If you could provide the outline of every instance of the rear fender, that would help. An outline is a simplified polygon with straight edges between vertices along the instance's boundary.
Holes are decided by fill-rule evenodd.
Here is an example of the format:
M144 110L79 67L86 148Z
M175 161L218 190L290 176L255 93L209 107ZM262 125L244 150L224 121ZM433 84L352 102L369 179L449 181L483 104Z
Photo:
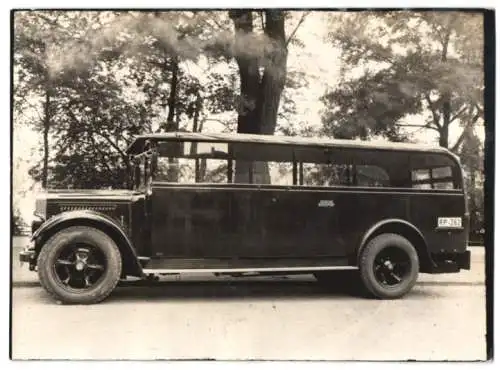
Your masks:
M413 244L417 251L421 264L421 272L428 272L436 266L428 250L425 238L418 228L408 221L401 219L386 219L378 222L367 230L358 246L356 259L356 263L359 263L360 256L363 249L373 237L385 232L396 233L408 239Z

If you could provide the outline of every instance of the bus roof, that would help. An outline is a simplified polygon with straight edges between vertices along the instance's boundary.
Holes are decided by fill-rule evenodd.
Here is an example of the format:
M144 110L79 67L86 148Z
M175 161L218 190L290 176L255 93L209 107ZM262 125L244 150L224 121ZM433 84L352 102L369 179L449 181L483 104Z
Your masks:
M399 151L419 151L441 153L450 153L447 149L437 146L424 145L411 143L401 143L385 141L381 142L354 140L315 138L269 135L244 134L240 133L205 133L183 132L170 132L162 133L148 134L137 136L127 150L127 154L134 155L142 152L146 141L162 142L166 141L189 140L193 140L207 142L221 142L260 143L299 146L328 147L360 149L394 150Z

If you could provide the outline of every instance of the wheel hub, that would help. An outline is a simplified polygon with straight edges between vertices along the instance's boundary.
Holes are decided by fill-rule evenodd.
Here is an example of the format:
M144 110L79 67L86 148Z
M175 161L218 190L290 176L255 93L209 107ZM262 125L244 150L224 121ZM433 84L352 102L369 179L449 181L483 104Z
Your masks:
M77 271L81 271L85 269L87 266L87 262L89 254L89 249L79 248L76 253L76 256L75 267Z
M384 263L384 265L388 270L392 271L394 268L394 266L390 260L386 260Z

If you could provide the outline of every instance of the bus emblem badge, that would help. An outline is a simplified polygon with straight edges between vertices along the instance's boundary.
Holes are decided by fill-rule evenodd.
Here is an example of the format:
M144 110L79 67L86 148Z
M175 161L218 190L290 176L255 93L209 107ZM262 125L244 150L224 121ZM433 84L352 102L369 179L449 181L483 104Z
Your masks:
M333 200L320 200L318 204L318 207L334 207L335 204L334 204Z

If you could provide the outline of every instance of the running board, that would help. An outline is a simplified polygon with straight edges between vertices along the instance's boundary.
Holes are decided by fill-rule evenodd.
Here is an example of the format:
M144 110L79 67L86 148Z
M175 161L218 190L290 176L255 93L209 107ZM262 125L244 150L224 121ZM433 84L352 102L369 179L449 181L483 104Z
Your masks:
M311 268L316 269L320 267L324 269L329 269L335 267L340 267L351 266L347 258L326 256L328 257L306 258L207 258L182 258L170 257L154 258L144 263L143 269L152 270L185 270L188 272L198 270L212 271L216 272L223 271L272 271L274 270L279 271L293 270L305 271Z
M147 275L162 274L172 274L195 273L205 274L210 273L260 273L267 272L265 273L280 272L308 272L319 271L342 270L355 270L359 268L352 266L304 266L302 267L275 267L253 268L190 268L186 269L178 268L162 269L164 268L156 269L143 269L143 273Z

